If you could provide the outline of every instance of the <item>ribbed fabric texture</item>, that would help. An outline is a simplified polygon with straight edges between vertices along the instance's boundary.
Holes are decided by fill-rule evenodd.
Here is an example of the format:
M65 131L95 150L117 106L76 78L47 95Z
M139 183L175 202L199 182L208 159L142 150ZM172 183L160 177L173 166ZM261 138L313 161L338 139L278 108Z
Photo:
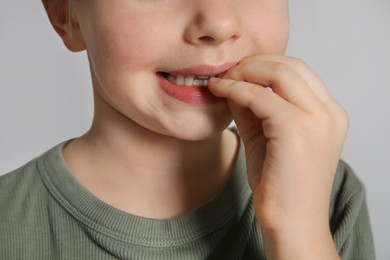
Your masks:
M246 170L244 153L241 149L233 176L218 196L187 215L170 220L154 220L131 215L114 208L96 198L77 182L70 172L61 154L63 143L12 173L0 177L0 259L37 259L41 260L50 259L152 259L187 260L194 259L265 259L260 230L254 215L251 193L246 178ZM367 208L364 187L346 163L340 162L333 189L330 222L336 245L343 259L375 259L374 248Z

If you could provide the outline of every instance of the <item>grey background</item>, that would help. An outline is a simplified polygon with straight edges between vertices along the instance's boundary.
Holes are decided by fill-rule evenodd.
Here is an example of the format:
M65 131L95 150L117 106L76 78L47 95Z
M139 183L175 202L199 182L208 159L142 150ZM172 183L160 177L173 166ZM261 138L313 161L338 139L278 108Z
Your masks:
M351 164L366 185L378 259L390 260L390 248L388 244L390 232L390 171L390 137L390 47L390 0L330 0L326 1L298 0L291 2L291 37L288 54L302 58L319 74L335 97L349 111L351 122L350 132L344 148L343 158ZM39 0L1 0L0 5L0 174L10 171L62 141L80 135L88 129L92 115L92 101L88 68L85 53L73 54L66 51L59 39L50 27Z

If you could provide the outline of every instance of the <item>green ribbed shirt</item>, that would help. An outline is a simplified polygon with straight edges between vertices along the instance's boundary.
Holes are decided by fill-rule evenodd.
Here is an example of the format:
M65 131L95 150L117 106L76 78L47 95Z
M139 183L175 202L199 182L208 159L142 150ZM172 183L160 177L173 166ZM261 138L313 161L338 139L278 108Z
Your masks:
M251 192L247 182L244 151L240 151L233 175L219 195L188 214L174 219L162 220L143 218L120 211L101 201L78 183L69 170L62 156L62 143L13 172L0 177L0 259L44 260L49 259L91 259L95 260L112 259L141 259L171 260L208 259L265 259L260 229L254 215ZM330 209L330 226L334 237L334 241L343 259L370 260L375 259L374 246L365 196L365 188L350 168L341 160L335 178Z

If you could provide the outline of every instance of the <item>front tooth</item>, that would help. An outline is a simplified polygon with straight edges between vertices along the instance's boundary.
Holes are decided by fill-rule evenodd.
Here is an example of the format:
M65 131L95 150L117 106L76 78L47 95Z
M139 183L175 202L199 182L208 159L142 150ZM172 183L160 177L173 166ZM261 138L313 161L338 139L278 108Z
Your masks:
M176 79L176 84L179 85L185 85L185 77L183 76L177 76Z
M196 77L193 76L186 76L185 79L185 85L188 86L193 86L194 82L194 78Z
M204 82L204 80L200 79L195 79L193 85L196 86L203 86Z
M216 76L204 76L206 75L200 76L181 76L167 75L167 78L168 80L176 85L183 86L190 86L188 87L194 86L198 86L196 87L203 86L208 86L209 79L214 77Z

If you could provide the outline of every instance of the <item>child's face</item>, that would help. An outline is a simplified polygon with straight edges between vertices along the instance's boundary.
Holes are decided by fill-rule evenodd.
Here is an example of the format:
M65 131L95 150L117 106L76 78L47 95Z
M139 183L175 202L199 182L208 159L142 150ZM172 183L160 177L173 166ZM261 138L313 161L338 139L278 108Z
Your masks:
M120 118L129 119L146 128L159 133L185 139L199 139L209 137L219 133L231 122L231 116L226 102L210 97L207 88L200 88L178 86L185 76L200 74L218 74L225 71L245 57L255 54L283 54L287 45L288 31L288 0L113 0L94 0L92 1L77 1L75 11L89 56L97 101L97 111L109 111L121 114ZM182 76L169 80L177 82L173 85L166 77L166 73Z

